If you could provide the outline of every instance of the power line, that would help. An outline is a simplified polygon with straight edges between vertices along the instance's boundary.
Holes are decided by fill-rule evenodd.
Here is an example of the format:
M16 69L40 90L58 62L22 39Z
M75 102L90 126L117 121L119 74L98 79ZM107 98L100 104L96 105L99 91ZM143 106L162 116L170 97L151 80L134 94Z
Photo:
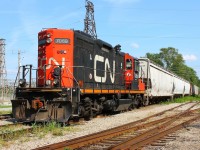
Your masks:
M200 25L200 24L192 24L178 23L174 23L160 22L147 22L137 21L133 21L129 19L130 20L115 20L109 21L109 23L120 24L126 24L130 23L146 25L145 24L157 25L161 25L174 26L189 26L187 27L195 26L199 27ZM101 24L105 24L108 23L104 21L106 20L99 20L99 23Z
M144 11L160 11L158 12L163 11L161 12L166 11L168 12L168 11L172 12L170 11L181 12L195 12L200 11L200 9L182 9L176 8L172 9L164 8L144 8L140 7L142 8L137 7L139 8L135 7L128 7L114 6L97 6L97 8L101 8L106 9L106 8L108 9L112 9L117 8L115 9L120 9L120 11L122 10L126 10L139 11L137 10L141 11L139 10Z
M158 39L200 39L200 37L196 37L182 36L154 36L148 35L150 36L146 35L121 35L123 34L119 35L115 35L109 34L111 35L105 34L101 34L100 36L119 38L140 38L147 39L151 38Z

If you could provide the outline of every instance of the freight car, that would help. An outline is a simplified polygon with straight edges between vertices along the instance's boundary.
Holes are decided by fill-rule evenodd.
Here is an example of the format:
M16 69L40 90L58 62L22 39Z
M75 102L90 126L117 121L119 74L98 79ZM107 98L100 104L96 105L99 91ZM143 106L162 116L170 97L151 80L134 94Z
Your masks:
M194 95L198 93L198 87L191 84L186 80L180 77L168 70L167 70L160 66L152 62L147 58L140 58L139 60L141 68L140 72L140 76L143 76L143 78L145 85L147 101L150 102L158 101L161 99L173 99L173 98L185 96L193 94Z
M89 35L80 31L57 29L46 29L38 33L38 66L35 70L31 65L22 66L22 77L19 81L18 87L16 88L15 97L12 101L12 112L15 119L22 121L28 121L45 122L53 120L59 122L67 122L71 118L83 117L87 119L97 114L104 112L110 112L130 109L146 102L144 97L145 91L145 85L139 75L139 60L125 53L121 52L121 46L119 45L114 47L108 43L98 39L94 39ZM36 75L36 84L34 87L32 80L34 71Z
M198 95L200 94L200 88L198 86L194 85L191 84L191 93L193 96Z

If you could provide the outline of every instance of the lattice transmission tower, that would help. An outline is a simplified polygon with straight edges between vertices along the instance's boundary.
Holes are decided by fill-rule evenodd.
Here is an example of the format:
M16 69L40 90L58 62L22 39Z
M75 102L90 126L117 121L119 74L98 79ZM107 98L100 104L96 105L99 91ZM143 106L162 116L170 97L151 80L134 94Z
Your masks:
M7 74L5 60L5 39L0 39L0 100L5 100L5 96L6 98L8 94L8 87L7 78Z
M93 3L88 0L84 1L86 2L86 7L85 5L86 9L86 13L84 21L84 32L89 34L95 39L97 39L96 27L95 23L94 14L94 7Z

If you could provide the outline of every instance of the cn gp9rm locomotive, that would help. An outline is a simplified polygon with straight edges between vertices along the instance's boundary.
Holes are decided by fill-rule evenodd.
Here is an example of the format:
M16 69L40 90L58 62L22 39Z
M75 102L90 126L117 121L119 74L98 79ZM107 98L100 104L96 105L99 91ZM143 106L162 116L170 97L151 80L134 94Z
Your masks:
M145 85L139 75L139 60L126 53L121 52L121 47L118 45L114 47L108 43L98 39L94 39L89 35L80 31L57 29L46 29L38 33L38 67L35 69L30 65L21 66L22 76L16 89L14 101L12 100L13 117L21 121L26 121L47 122L52 120L59 122L67 122L71 118L76 118L83 117L87 119L103 112L112 112L126 110L145 104ZM35 83L31 80L35 77Z

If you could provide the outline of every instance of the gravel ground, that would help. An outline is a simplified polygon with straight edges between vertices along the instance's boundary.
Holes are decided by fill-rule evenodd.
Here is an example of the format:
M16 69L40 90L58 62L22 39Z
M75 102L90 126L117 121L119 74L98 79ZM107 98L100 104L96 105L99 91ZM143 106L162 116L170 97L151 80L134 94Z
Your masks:
M184 128L174 133L173 136L177 136L175 140L166 142L165 146L157 146L159 147L153 146L149 146L142 149L143 150L200 150L200 120L198 120L196 121Z
M2 147L3 150L8 150L8 149L12 150L16 150L16 149L20 150L24 150L31 149L35 148L54 143L75 138L86 135L104 130L118 126L127 123L137 120L141 119L154 114L176 106L181 104L171 104L167 105L154 105L127 112L115 115L110 116L105 118L96 118L90 121L86 122L85 121L82 125L78 125L74 127L74 129L63 136L54 136L48 135L43 138L36 137L32 137L32 140L28 141L25 139L20 139L11 144L7 144L9 145L5 147ZM200 122L195 126L197 130L198 129L200 128ZM169 148L172 147L170 148L176 149L176 147L173 148L173 143L171 143L171 147L169 144ZM182 107L180 110L185 108L186 107ZM193 134L186 133L192 136ZM168 149L168 145L167 144L166 149ZM191 128L193 128L192 125ZM184 134L184 132L181 133ZM199 146L200 148L200 143Z
M176 132L177 137L178 136L175 141L171 141L166 144L167 145L163 147L163 149L170 150L200 150L200 120L199 120L195 122L194 122L185 128Z

